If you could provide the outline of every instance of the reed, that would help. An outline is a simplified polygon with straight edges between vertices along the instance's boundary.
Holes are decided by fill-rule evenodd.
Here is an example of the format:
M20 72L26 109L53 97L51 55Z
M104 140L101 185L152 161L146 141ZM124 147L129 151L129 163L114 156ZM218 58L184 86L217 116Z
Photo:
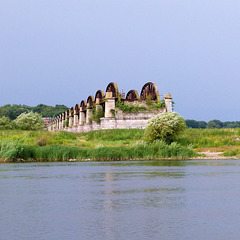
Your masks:
M56 145L42 146L44 147L34 146L29 146L18 144L11 143L7 143L1 144L0 158L4 159L8 159L14 161L21 159L25 160L46 161L63 161L71 159L84 160L113 160L144 159L170 158L181 158L192 157L197 155L195 151L189 147L185 148L176 143L173 143L169 145L161 141L157 141L151 144L147 144L146 142L140 142L134 146L124 147L101 147L93 149L94 148L85 149L76 147Z
M144 130L140 129L119 129L94 131L87 133L81 133L77 134L66 132L29 131L13 130L0 130L0 158L14 161L21 159L32 161L63 161L71 159L86 160L86 159L97 160L116 160L139 159L177 158L186 158L193 157L197 155L193 149L202 148L220 147L225 156L240 156L240 129L187 129L184 133L177 141L170 144L158 140L151 143L146 142L144 138Z

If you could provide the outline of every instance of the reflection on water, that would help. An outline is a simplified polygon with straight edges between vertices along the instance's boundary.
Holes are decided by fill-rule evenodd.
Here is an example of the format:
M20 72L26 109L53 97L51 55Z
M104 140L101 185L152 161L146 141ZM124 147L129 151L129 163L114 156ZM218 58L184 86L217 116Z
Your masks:
M239 201L240 197L240 160L197 160L181 161L148 161L126 162L48 163L4 164L0 164L0 202L1 206L0 215L0 239L8 240L31 239L37 240L50 239L175 239L238 239L240 233L238 224L240 215Z

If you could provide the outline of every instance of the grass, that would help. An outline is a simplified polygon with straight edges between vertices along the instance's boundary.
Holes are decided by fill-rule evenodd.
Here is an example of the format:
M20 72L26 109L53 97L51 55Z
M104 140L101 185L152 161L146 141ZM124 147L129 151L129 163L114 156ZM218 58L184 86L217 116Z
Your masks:
M88 159L95 160L116 160L139 159L179 158L185 158L194 157L197 155L196 151L216 151L223 152L223 156L240 156L240 129L187 129L183 135L175 142L169 145L161 141L156 141L150 144L145 141L144 136L144 130L140 129L115 129L111 130L106 130L94 131L87 133L76 134L67 132L28 131L14 130L0 130L0 158L9 161L15 161L22 159L29 161L63 161L71 159L84 160Z
M186 145L192 144L193 148L204 148L230 146L240 146L240 130L239 128L236 128L232 129L187 129L183 135L178 139L178 143L179 143L183 146L188 146Z

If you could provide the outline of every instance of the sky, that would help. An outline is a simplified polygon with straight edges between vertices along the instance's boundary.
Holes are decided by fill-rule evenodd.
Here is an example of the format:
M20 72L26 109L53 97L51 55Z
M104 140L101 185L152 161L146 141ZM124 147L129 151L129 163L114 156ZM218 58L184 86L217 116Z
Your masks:
M240 121L240 93L240 0L234 0L120 0L0 0L0 106L7 104L23 104L34 106L41 104L53 105L62 104L71 107L93 95L100 89L105 91L109 82L116 82L120 91L127 93L130 89L135 89L140 93L142 86L149 81L157 83L160 95L171 93L175 104L174 110L186 119L191 119L208 121L214 119L225 121Z

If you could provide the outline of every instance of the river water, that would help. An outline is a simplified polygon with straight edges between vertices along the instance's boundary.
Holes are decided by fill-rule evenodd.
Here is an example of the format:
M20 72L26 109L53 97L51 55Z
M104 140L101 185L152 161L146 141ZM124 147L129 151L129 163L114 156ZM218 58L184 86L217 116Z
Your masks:
M180 239L203 240L224 240L229 239L234 240L240 238L240 160L198 160L166 161L109 162L34 163L12 164L0 164L0 240L40 240L115 239L148 239L175 240Z

